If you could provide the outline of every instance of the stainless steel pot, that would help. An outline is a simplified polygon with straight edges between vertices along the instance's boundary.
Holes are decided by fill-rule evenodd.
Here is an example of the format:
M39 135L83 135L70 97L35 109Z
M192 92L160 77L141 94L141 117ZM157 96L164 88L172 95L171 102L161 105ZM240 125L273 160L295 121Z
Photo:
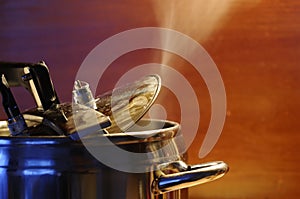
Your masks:
M175 122L156 120L139 120L149 108L155 99L160 89L160 78L154 75L120 89L115 93L108 93L100 97L95 101L94 108L89 108L81 104L60 103L49 75L47 66L42 62L36 64L20 63L8 63L0 62L0 69L1 77L0 88L3 98L3 104L8 117L8 121L0 121L0 199L13 198L38 199L42 198L85 199L173 199L189 198L186 188L220 178L227 172L228 168L224 162L220 161L195 165L186 165L184 145L179 129L179 124ZM11 86L21 86L26 88L31 92L38 106L21 114L9 88ZM136 159L129 155L121 156L111 152L117 148L135 154L143 154L143 159ZM97 154L106 155L114 166L98 158ZM81 99L83 86L77 85L76 96ZM95 122L90 122L90 113L96 117ZM130 172L122 168L131 168ZM83 93L89 91L84 87Z
M173 122L163 121L152 121L150 125L143 131L155 130L154 135L146 138L135 137L123 133L110 135L94 135L89 138L93 145L94 136L98 136L101 141L101 136L106 136L112 141L112 145L116 145L123 149L139 153L152 152L167 145L167 149L148 160L152 162L152 166L155 167L154 171L143 173L128 173L119 171L111 168L101 163L86 150L81 141L74 141L64 136L48 137L43 136L31 137L17 137L7 136L7 126L2 125L0 137L0 198L28 198L32 199L49 198L59 198L66 199L70 198L87 199L97 198L102 199L149 199L168 198L173 199L188 198L187 191L185 188L214 180L224 175L228 169L227 165L222 162L214 162L190 166L185 164L184 154L180 154L181 143L173 139L179 129L179 124ZM113 146L105 145L98 144L99 149ZM129 132L134 133L136 130L134 126ZM148 122L142 119L139 124ZM136 133L141 134L140 128ZM157 125L160 129L155 129ZM160 128L163 123L164 127Z

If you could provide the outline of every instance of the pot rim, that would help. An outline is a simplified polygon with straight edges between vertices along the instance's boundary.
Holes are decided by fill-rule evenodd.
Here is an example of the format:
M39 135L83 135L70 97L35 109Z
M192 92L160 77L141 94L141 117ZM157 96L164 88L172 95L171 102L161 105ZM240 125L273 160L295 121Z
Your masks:
M118 144L116 145L125 144L130 144L139 143L160 141L174 138L178 133L180 128L180 124L176 122L167 120L153 119L142 119L136 123L140 125L151 122L152 124L156 124L163 128L144 129L142 131L143 127L137 127L141 130L135 130L135 126L130 128L127 132L109 134L95 133L83 138L86 141L94 139L95 137L98 139L105 138L109 138L113 144ZM0 146L5 145L17 144L34 145L48 145L68 143L80 143L81 145L81 140L75 141L69 137L64 135L52 136L47 135L43 136L13 136L9 135L6 121L1 121L0 122Z

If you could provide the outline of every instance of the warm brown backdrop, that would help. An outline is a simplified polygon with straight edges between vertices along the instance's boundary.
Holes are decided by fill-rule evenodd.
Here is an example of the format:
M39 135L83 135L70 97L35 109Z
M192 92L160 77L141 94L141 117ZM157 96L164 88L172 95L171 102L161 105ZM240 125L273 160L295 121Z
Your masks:
M216 63L223 78L227 94L227 117L221 138L211 153L203 159L199 159L197 155L209 123L210 111L210 104L208 92L200 76L194 76L190 65L177 58L172 59L173 66L188 78L197 93L201 109L201 121L197 138L189 150L190 163L215 160L223 160L230 165L231 170L223 179L190 189L190 198L296 198L300 195L299 182L299 168L300 158L298 152L300 141L299 127L300 97L299 85L300 81L300 1L292 0L240 0L218 1L201 0L197 1L190 0L173 4L169 1L134 0L94 1L64 1L52 0L8 1L0 0L0 60L34 62L45 59L49 67L57 91L62 101L70 101L72 88L76 72L84 58L95 46L108 37L125 30L147 26L170 27L185 33L194 38L204 46ZM132 66L153 61L160 62L161 52L148 50L144 52L134 52L130 55L126 55L117 60L107 72L107 77L103 79L99 93L112 87L112 83L125 71ZM160 97L159 101L166 106L169 119L178 120L180 113L173 105L178 105L176 100L169 100L175 97L164 88L165 94ZM20 99L21 108L31 106L28 101ZM17 91L17 98L23 97L23 93Z

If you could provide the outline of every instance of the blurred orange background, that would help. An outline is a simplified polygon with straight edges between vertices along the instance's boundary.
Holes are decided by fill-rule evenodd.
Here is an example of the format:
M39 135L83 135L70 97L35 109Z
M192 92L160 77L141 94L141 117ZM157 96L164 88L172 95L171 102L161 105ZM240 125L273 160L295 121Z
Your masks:
M224 82L227 96L227 113L224 128L220 138L213 150L205 158L199 159L198 153L210 121L211 105L207 88L200 75L195 75L195 70L186 61L174 56L168 59L167 63L186 77L194 89L198 98L201 116L199 127L197 136L189 149L189 163L195 164L209 161L222 160L229 164L231 170L221 180L190 188L190 199L211 198L296 198L300 194L299 183L299 167L300 159L297 148L300 143L299 127L300 107L300 1L286 0L230 0L226 1L214 0L161 1L157 0L95 1L32 0L28 1L0 1L0 61L31 62L46 61L55 87L61 101L71 101L71 92L77 71L87 54L102 41L125 30L142 27L162 27L175 29L195 39L206 49L217 65ZM124 55L115 61L106 72L97 89L98 94L113 88L116 81L132 67L149 62L164 62L165 53L157 50L141 50ZM164 87L158 101L165 107L168 119L180 122L180 108L176 96ZM21 110L33 106L29 96L19 89L14 91ZM185 119L193 121L193 113ZM1 118L6 118L2 111Z

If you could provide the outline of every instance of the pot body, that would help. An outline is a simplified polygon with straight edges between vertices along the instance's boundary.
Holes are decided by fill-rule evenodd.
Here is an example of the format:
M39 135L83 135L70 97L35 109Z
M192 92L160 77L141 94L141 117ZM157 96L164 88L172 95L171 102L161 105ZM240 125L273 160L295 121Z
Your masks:
M169 198L174 199L187 198L187 189L182 189L176 190L161 194L154 194L152 190L152 185L156 173L149 168L149 172L139 173L130 173L117 170L103 164L94 157L86 148L81 141L76 142L66 137L22 137L0 136L0 198L4 199L9 198L23 198L34 199L47 198L52 199L54 198L69 199L152 199ZM173 140L178 128L177 124L173 123L168 123L157 136L149 138L139 138L123 135L115 135L111 140L114 146L118 146L125 150L141 153L148 152L162 147L168 144L168 149L164 150L165 154L160 153L158 156L149 159L154 165L183 159L178 150L178 145ZM106 148L107 151L113 145L104 145L99 142L99 150Z
M222 162L214 162L195 165L186 165L184 155L185 150L178 123L166 121L150 121L142 120L126 133L112 134L103 134L97 133L83 138L79 141L75 141L65 136L28 136L20 137L8 136L7 130L0 129L0 198L27 199L53 198L60 199L159 199L183 199L188 198L187 187L193 186L214 180L224 175L228 169L227 165ZM129 152L127 156L114 153L116 149ZM110 162L102 161L97 154L109 157ZM137 154L142 154L142 158L136 159Z
M30 150L30 155L24 147L20 146L16 148L22 151L19 155L14 152L6 155L1 149L1 162L7 161L8 165L4 166L2 165L0 169L0 198L23 198L34 199L47 198L51 199L55 198L68 199L128 199L136 198L135 199L173 198L171 199L187 198L187 191L181 189L162 194L153 194L151 189L153 177L153 172L141 173L128 173L116 170L106 166L100 163L96 160L82 147L78 148L73 146L71 150L68 149L60 152L61 157L47 156L55 154L41 154L40 151L32 152L31 150L35 149L40 150L37 146L33 146ZM45 150L53 150L53 148L46 147ZM9 156L14 154L14 157ZM40 156L38 158L33 156Z

